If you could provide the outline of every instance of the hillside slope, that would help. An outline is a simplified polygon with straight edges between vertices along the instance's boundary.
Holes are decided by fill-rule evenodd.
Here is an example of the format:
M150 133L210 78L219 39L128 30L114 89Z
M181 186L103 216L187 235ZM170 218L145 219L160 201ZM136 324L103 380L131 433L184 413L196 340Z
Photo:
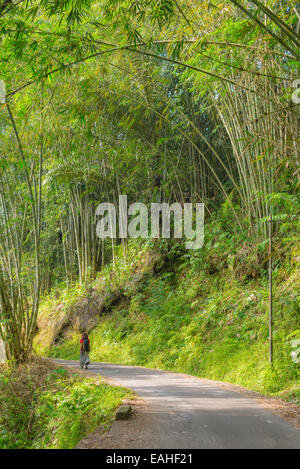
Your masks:
M299 274L296 263L296 251L291 243L275 252L274 261L274 364L272 370L268 362L268 281L267 277L265 244L237 237L229 231L220 233L217 226L211 225L203 249L196 251L184 251L181 244L169 244L163 240L155 244L151 243L129 242L126 266L120 251L115 270L109 264L92 284L62 291L58 289L43 300L38 323L39 330L35 340L35 347L38 353L53 357L68 359L77 359L80 332L85 329L89 332L92 345L91 360L153 367L187 373L197 376L231 382L268 394L299 402L299 367L291 358L291 340L299 334L299 304L295 293L299 288Z

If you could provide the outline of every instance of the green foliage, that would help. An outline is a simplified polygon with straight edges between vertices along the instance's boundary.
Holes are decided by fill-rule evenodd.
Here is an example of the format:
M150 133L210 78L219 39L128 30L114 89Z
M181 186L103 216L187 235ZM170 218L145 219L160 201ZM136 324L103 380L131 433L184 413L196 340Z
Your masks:
M14 370L0 370L0 449L39 448L73 448L79 440L92 431L97 426L101 424L106 430L113 417L114 412L125 396L129 396L129 391L121 388L108 385L99 379L89 378L84 378L60 368L56 369L53 365L46 365L39 361L33 365Z
M253 359L263 353L267 336L265 312L266 300L267 219L271 209L274 222L274 279L277 290L278 320L275 339L279 345L278 365L283 381L278 380L275 367L270 376L262 359L262 387L270 381L270 391L295 379L294 366L288 367L288 353L285 349L285 335L298 328L296 299L289 286L283 291L287 276L292 278L298 255L294 246L299 230L299 203L296 196L298 167L295 134L298 108L292 98L297 70L295 61L299 39L295 30L296 18L292 2L254 1L251 8L245 9L237 2L203 0L200 8L197 2L164 0L104 0L94 3L89 0L32 0L28 2L1 2L1 78L6 82L8 102L0 105L0 330L12 357L20 361L30 356L33 333L40 328L35 344L37 350L54 356L77 357L77 329L70 332L70 316L78 301L92 298L95 291L107 298L100 314L114 310L114 315L93 331L95 341L94 356L169 367L246 382L254 382L254 374L241 371L237 377L232 370L239 370L237 354L243 358L254 349ZM142 199L148 206L155 201L204 202L210 225L203 250L186 253L181 243L167 240L123 243L121 239L101 241L96 237L95 208L101 201L116 201L120 193L128 194L128 203ZM150 246L161 254L154 274L144 278L143 257ZM37 324L40 289L43 296ZM114 306L116 292L123 303ZM136 276L133 268L139 259L140 265ZM141 276L145 282L137 287ZM193 338L198 327L198 339Z
M33 446L35 448L71 448L75 446L77 442L94 429L97 425L102 424L106 429L110 422L113 414L117 407L125 396L127 392L123 389L110 386L106 384L96 384L94 379L90 378L82 382L74 380L72 381L60 391L53 393L53 391L42 391L38 397L39 403L36 410L37 414L38 427L42 430L42 437L36 437Z
M228 226L228 217L216 216L206 229L204 248L198 251L185 252L175 243L168 250L163 242L160 246L162 256L155 275L148 272L135 290L127 288L127 303L112 306L109 314L100 319L90 334L92 360L145 366L171 370L242 385L266 394L298 401L299 365L293 362L291 355L292 351L291 338L297 336L299 308L295 285L299 282L296 271L284 258L278 262L274 274L274 339L275 361L272 370L268 362L268 304L267 273L264 267L251 271L252 263L256 269L257 255L266 256L265 247L242 235L238 237L229 231L224 233L224 226ZM46 352L52 356L71 359L78 359L79 336L69 331L62 342L49 348ZM131 276L125 276L124 283L129 282ZM142 259L147 253L144 248Z

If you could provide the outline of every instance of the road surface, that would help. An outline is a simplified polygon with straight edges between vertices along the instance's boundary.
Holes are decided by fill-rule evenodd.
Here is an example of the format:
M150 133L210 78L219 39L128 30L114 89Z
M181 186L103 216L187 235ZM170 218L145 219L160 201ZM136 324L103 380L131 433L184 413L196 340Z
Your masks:
M134 431L144 437L142 444L137 435L132 437L131 448L192 449L263 448L267 449L284 448L300 448L300 431L286 421L261 406L257 400L246 397L242 394L221 387L215 382L181 374L149 369L141 367L118 365L107 363L92 363L89 369L89 373L101 375L112 380L115 384L132 389L145 402L150 419L140 420L138 430ZM78 362L62 360L54 360L59 364L78 368ZM126 431L126 425L122 431L122 436Z

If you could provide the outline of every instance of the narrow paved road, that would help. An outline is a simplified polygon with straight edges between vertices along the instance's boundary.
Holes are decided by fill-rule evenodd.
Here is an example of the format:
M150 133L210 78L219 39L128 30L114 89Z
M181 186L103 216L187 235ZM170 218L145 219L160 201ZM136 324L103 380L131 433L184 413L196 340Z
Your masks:
M151 414L151 428L142 429L146 434L147 448L185 449L204 448L300 448L300 431L296 430L291 424L265 409L254 399L248 398L239 393L230 391L221 387L216 383L185 375L138 367L118 365L106 363L92 363L88 372L101 375L112 380L117 384L132 389L144 400ZM65 366L78 366L78 362L59 360L55 361Z

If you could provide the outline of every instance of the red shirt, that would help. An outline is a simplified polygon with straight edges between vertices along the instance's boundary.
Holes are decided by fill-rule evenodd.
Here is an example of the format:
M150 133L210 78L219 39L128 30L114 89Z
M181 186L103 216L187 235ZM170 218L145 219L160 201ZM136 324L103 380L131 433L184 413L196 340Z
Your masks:
M81 346L81 350L83 350L83 339L80 340ZM90 342L90 340L88 339L89 344Z
M81 345L83 343L83 339L81 339L80 341ZM90 340L88 339L89 344L90 342Z

